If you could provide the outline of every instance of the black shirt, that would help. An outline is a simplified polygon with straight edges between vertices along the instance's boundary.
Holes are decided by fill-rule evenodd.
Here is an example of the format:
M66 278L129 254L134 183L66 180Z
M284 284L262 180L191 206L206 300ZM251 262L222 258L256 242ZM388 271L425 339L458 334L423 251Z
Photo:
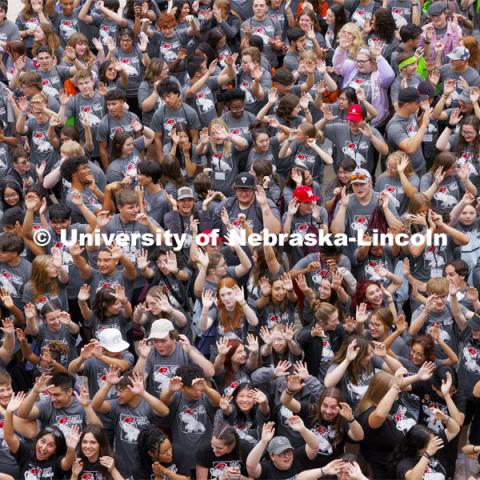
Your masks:
M293 462L291 466L288 470L280 470L276 468L270 458L261 462L262 472L258 480L294 480L297 474L308 469L308 462L310 461L307 456L305 450L305 446L295 448Z
M246 459L252 447L249 443L241 439L238 455L235 447L229 454L218 456L215 455L211 446L210 440L207 441L199 449L197 453L197 465L208 469L208 479L220 479L226 469L236 467L240 469L243 476L248 476L245 465L246 465Z
M53 480L64 477L65 473L62 469L60 463L62 458L56 455L45 461L40 461L36 460L34 452L33 445L22 441L21 440L18 451L14 454L19 466L19 478L27 480L33 478L40 480Z

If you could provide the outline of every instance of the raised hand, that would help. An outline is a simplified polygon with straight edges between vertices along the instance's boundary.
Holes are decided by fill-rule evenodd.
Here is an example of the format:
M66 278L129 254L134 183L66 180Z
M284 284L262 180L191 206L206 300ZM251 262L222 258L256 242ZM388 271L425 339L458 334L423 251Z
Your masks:
M259 345L258 340L256 336L252 334L248 334L247 337L247 347L250 353L253 354L258 353L259 349Z
M298 432L302 431L305 427L305 425L303 421L300 417L296 415L293 415L287 419L287 422L290 428L295 431Z
M267 397L264 392L256 388L250 391L251 395L252 393L253 398L257 404L267 403L268 401Z
M273 438L275 434L275 422L266 422L265 424L264 422L262 429L261 440L266 443L269 443Z
M144 378L143 374L135 373L133 373L133 375L129 377L130 381L131 381L131 385L127 385L128 389L134 394L136 395L140 395L145 391L144 384Z
M340 401L338 409L338 414L349 422L354 418L351 406L348 404Z
M233 398L233 396L231 395L226 394L222 396L220 401L219 406L222 411L227 411Z
M221 355L226 356L232 347L228 344L229 342L227 338L222 337L216 342L217 350L218 354Z
M208 289L209 290L204 290L202 293L202 304L204 308L210 310L212 307L214 303L214 294L212 290Z
M292 374L287 376L286 387L286 389L295 394L301 391L304 387L304 382L302 378L297 374Z
M121 372L119 368L112 365L111 365L108 370L106 374L106 382L112 385L114 385L118 384L121 378Z
M75 391L73 392L75 396L78 401L83 407L87 407L90 405L91 401L88 390L87 390L85 386L81 386L80 389L80 394Z
M356 318L357 322L361 323L365 323L368 320L367 305L366 303L362 303L356 307Z
M80 439L81 434L79 425L73 425L65 436L65 441L67 448L71 450L75 450L76 449Z
M346 358L348 362L351 362L356 359L359 353L360 349L361 348L357 346L357 342L358 341L354 340L348 345L347 349Z
M24 392L19 392L17 393L13 393L13 394L6 408L6 411L14 413L20 406L24 399L25 399L26 395Z
M278 378L279 377L288 375L290 369L292 365L289 361L283 360L285 361L280 361L277 365L274 370L274 377Z

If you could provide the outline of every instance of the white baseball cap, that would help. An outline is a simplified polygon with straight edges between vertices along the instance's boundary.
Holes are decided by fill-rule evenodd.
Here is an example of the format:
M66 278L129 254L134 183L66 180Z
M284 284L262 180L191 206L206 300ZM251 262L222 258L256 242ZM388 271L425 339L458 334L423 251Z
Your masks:
M164 339L168 336L171 331L175 330L174 326L170 320L166 319L159 319L154 321L152 325L150 334L147 340L158 339Z
M115 353L121 352L129 348L129 343L123 340L121 333L118 329L114 328L107 328L102 330L99 334L99 339L101 346L110 352Z

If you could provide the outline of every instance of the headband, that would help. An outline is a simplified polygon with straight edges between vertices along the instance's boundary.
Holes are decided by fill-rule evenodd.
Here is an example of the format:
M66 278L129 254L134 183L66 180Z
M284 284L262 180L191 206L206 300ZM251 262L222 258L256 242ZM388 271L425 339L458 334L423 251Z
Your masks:
M413 64L417 62L418 61L417 57L413 56L411 56L402 62L398 65L398 69L400 70L405 67Z

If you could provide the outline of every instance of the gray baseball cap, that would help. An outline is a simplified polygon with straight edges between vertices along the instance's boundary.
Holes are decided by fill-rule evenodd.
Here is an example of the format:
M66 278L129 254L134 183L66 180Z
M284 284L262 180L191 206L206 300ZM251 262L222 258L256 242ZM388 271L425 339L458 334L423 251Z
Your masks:
M267 450L268 450L268 453L272 454L277 455L289 449L293 449L293 448L288 438L284 436L278 436L276 437L275 437L269 442Z

